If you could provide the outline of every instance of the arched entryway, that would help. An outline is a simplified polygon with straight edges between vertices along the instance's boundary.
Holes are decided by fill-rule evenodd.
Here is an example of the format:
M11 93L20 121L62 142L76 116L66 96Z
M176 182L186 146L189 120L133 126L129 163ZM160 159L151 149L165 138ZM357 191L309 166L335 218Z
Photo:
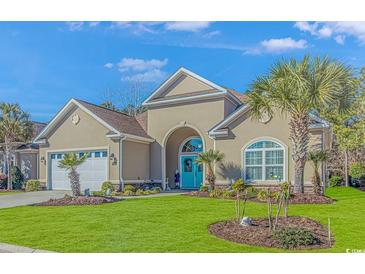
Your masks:
M179 185L181 189L198 189L204 180L204 167L196 163L195 161L199 153L204 151L204 141L197 129L187 126L174 128L166 135L163 150L163 174L169 187L173 189L176 188L175 177L176 172L179 172L180 176Z

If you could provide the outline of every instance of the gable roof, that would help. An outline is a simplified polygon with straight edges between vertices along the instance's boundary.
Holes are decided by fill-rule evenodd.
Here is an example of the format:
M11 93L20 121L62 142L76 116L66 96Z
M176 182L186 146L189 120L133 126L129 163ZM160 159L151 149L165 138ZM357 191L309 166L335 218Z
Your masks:
M88 109L94 114L121 133L133 135L146 138L150 138L150 137L143 128L136 118L128 115L124 113L112 110L84 101L80 100L75 100L84 106Z
M244 104L241 106L235 111L229 115L223 120L215 126L208 131L209 136L219 136L217 135L223 136L228 134L228 130L227 128L230 124L236 120L242 115L248 111L250 110L250 106L248 104ZM321 128L327 128L329 127L329 123L316 115L312 113L310 113L311 123L309 127L310 129ZM243 99L245 98L243 94Z
M143 103L144 106L156 105L160 105L166 103L172 103L194 101L198 99L213 98L215 97L226 96L233 100L236 104L240 105L242 102L238 96L234 92L230 92L228 89L216 84L185 68L181 67L171 76L160 85ZM164 98L158 97L162 94L176 81L183 75L186 75L198 80L205 84L211 86L213 91L208 92L192 93L187 93L182 96L172 96L168 98Z
M82 100L75 99L71 99L42 131L38 135L34 141L40 143L43 138L48 134L67 113L72 107L76 106L78 107L93 117L110 131L107 136L109 137L118 136L125 136L129 137L133 139L138 139L142 141L152 142L153 140L146 132L136 118L120 112L111 110Z

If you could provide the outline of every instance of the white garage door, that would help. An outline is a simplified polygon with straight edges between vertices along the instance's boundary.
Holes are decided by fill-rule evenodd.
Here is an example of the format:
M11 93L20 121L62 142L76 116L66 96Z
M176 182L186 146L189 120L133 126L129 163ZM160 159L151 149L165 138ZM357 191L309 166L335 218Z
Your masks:
M81 156L88 152L88 157L86 161L77 168L77 171L80 175L80 179L81 191L82 191L88 188L93 191L97 191L101 189L101 184L107 180L107 172L108 156L106 150L100 150L96 151L89 151L75 152ZM71 189L67 171L58 167L58 163L63 157L66 152L54 153L50 154L51 162L51 177L51 188L57 190L69 190Z

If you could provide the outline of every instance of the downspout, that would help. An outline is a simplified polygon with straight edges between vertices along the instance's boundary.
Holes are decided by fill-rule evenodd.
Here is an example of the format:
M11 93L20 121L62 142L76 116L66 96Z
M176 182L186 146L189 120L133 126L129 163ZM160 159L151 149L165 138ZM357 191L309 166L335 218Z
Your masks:
M123 140L124 140L127 138L124 136L119 139L119 169L120 185L120 189L118 190L122 191L124 190L124 186L123 171Z

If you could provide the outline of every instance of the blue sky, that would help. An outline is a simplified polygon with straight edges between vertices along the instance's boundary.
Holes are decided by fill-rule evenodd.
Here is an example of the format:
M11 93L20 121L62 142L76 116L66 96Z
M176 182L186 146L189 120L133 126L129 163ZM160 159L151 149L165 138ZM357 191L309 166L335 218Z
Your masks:
M71 98L78 98L99 104L104 100L106 91L129 90L131 81L138 80L143 86L145 97L174 71L183 66L218 84L245 92L256 77L267 72L271 64L282 58L292 57L301 58L304 54L321 55L329 55L357 68L365 65L365 22L177 22L0 22L0 101L17 102L32 115L32 119L38 121L48 121Z

